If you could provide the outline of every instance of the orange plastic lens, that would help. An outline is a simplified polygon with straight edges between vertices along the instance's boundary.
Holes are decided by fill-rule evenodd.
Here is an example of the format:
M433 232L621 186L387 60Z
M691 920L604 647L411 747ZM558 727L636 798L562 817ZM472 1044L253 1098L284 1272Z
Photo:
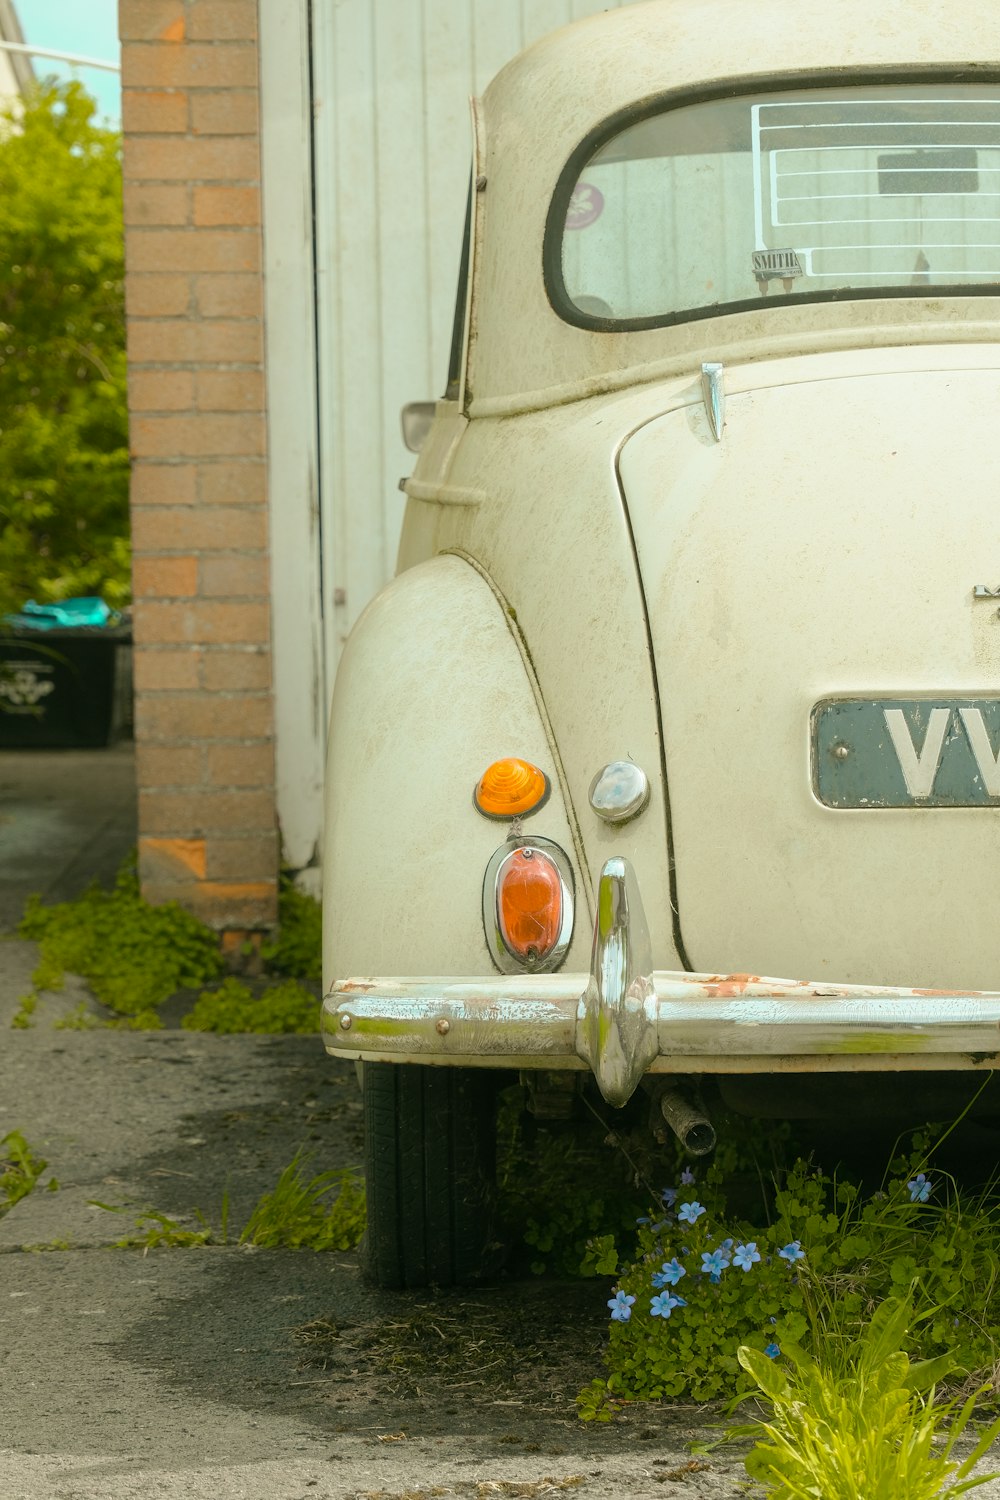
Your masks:
M562 915L562 885L557 867L549 857L537 850L526 847L515 851L502 868L497 891L498 920L502 937L511 953L525 962L544 960L556 945L560 934Z
M517 758L506 758L493 763L483 775L476 787L475 802L480 811L495 817L514 817L531 811L545 799L548 791L548 780L543 771L527 761Z

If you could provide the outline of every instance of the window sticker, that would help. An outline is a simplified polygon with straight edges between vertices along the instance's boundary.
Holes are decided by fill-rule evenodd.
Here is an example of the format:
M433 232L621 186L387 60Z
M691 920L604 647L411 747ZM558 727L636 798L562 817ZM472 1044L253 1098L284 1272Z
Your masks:
M596 222L604 210L604 196L596 186L580 180L574 189L567 214L566 230L582 230Z

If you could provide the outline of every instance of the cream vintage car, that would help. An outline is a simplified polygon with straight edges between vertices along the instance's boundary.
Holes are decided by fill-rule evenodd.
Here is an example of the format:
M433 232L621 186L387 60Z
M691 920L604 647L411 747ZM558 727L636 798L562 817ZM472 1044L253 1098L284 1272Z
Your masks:
M692 1086L751 1112L766 1095L851 1109L861 1074L879 1071L875 1097L920 1097L958 1069L993 1069L1000 1051L1000 844L1000 6L967 0L650 0L582 21L535 44L500 73L475 109L475 159L451 372L410 479L398 574L354 629L336 684L328 765L324 1038L329 1053L363 1064L371 1272L382 1285L448 1284L482 1273L496 1240L491 1191L496 1083L520 1075L537 1109L557 1109L592 1080L616 1108L642 1088L694 1152L711 1145L712 1123Z

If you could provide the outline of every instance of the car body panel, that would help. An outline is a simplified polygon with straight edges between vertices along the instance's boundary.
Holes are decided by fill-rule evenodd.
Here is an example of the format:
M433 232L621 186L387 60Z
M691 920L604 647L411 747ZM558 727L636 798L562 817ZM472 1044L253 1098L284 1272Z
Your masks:
M483 928L481 892L485 866L506 835L506 826L483 817L473 807L474 785L491 762L514 752L534 759L555 783L548 803L527 825L573 851L573 838L544 723L525 665L498 600L480 575L459 558L442 555L408 571L380 594L359 619L346 649L335 689L327 765L329 857L324 862L324 973L401 972L414 965L458 974L490 964ZM570 950L569 961L585 962L589 939L587 917L578 926L578 947Z
M826 699L976 697L1000 689L1000 625L995 608L972 595L987 558L1000 558L1000 453L978 415L1000 403L1000 369L922 369L912 350L902 352L893 371L841 358L825 380L822 357L813 357L807 382L769 383L728 395L722 441L712 439L704 409L688 408L649 423L623 447L620 467L643 578L664 701L664 723L682 932L693 967L825 975L843 982L988 987L1000 970L999 808L930 807L918 797L902 808L830 809L815 796L810 729L814 705ZM914 744L920 750L926 726L913 725ZM889 739L883 753L899 767Z

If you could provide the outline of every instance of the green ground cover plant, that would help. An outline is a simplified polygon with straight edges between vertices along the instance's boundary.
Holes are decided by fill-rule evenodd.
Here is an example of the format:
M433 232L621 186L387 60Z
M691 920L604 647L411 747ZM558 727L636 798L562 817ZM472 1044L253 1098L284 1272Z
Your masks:
M202 992L190 1013L181 1020L182 1028L219 1034L256 1033L279 1034L317 1034L319 1029L319 1002L315 994L296 980L290 979L268 987L262 995L256 997L248 985L234 978L227 978L219 987Z
M512 1270L516 1273L572 1277L614 1275L620 1258L637 1247L637 1215L642 1213L646 1197L627 1158L616 1152L617 1136L610 1147L606 1122L596 1115L570 1121L537 1123L524 1112L521 1088L516 1087L502 1094L498 1118L498 1183L500 1210L512 1247Z
M38 991L61 989L66 971L85 977L97 998L118 1016L108 1024L138 1029L157 1029L161 1024L156 1007L182 989L202 991L182 1026L225 1034L244 1032L311 1034L318 1031L318 997L301 981L318 982L321 964L321 910L318 902L296 889L288 871L283 874L279 899L279 928L273 941L262 949L268 974L280 981L260 993L233 977L218 982L224 968L216 933L176 903L152 906L141 898L134 855L122 867L110 892L94 884L76 900L45 907L37 896L30 898L17 934L39 943L40 960L32 977L34 990L22 998L11 1025L23 1028L36 1024ZM68 1029L83 1029L100 1023L81 1007L55 1024Z
M31 1029L35 1024L34 1016L37 1007L38 995L33 989L21 995L18 1002L18 1008L10 1022L13 1029Z
M61 988L66 970L85 977L98 999L121 1016L148 1025L159 1025L154 1008L178 989L206 984L221 973L223 965L216 934L174 902L154 907L141 900L134 860L129 860L121 869L111 892L93 884L78 900L45 907L37 896L30 898L17 934L39 942L40 962L32 977L36 990Z
M278 931L273 941L264 945L262 955L268 972L320 983L322 978L322 929L321 904L296 886L291 871L282 870L279 883Z
M907 1295L915 1304L908 1352L915 1360L948 1360L952 1384L993 1385L1000 1362L1000 1310L993 1306L1000 1268L1000 1207L993 1183L981 1191L961 1194L950 1176L933 1168L933 1152L948 1131L927 1129L916 1134L907 1150L894 1155L877 1190L869 1192L800 1158L781 1174L761 1213L750 1219L729 1211L723 1160L702 1169L685 1169L638 1225L638 1252L622 1263L609 1305L608 1377L595 1380L579 1394L579 1412L585 1420L611 1420L619 1400L684 1399L705 1402L728 1399L752 1388L765 1360L781 1361L789 1348L813 1353L859 1336L879 1307Z

